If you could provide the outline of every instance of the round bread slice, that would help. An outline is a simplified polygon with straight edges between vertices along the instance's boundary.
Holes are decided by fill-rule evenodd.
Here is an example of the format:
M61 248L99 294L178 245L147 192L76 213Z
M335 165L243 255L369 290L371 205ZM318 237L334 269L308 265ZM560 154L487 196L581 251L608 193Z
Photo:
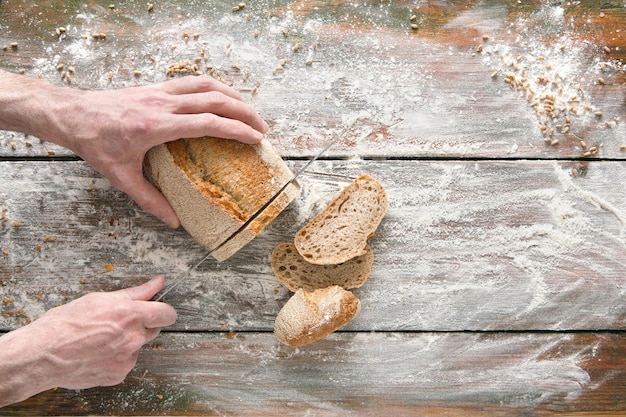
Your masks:
M248 145L232 140L204 137L177 140L152 148L146 155L144 166L148 178L164 195L180 219L181 224L194 239L209 252L234 234L294 176L273 146L266 140L254 145ZM258 217L226 244L212 254L219 261L227 259L255 237L298 195L299 187L292 183Z
M345 188L329 205L300 230L296 234L294 243L301 256L311 263L320 265L341 264L352 258L364 254L366 250L367 241L375 232L386 212L388 207L388 200L384 187L377 180L367 175L362 175Z
M290 346L303 346L314 342L332 333L346 324L356 316L360 309L360 302L355 295L338 286L332 286L310 292L299 289L281 309L275 321L274 332L279 341Z
M341 264L335 265L318 265L307 262L299 253L293 243L284 242L276 246L271 256L272 269L279 280L288 288L295 293L299 288L310 292L333 285L337 285L345 289L357 288L363 285L371 272L374 258L370 245L366 245L365 254L353 258Z

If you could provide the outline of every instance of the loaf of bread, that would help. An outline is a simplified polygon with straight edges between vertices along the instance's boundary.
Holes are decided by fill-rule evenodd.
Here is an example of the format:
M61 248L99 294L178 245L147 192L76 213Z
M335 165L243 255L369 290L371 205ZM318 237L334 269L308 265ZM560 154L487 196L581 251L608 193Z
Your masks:
M271 257L271 266L276 276L286 287L295 293L299 288L310 292L330 286L337 285L345 289L351 289L361 287L366 281L372 269L374 257L370 247L366 245L364 254L353 258L341 264L335 265L318 265L307 262L298 252L293 243L280 243L273 251Z
M354 318L360 309L360 302L355 295L338 286L332 286L310 292L299 289L281 309L275 321L274 332L279 341L290 346L302 346L316 341L324 337L342 327Z
M329 205L300 230L296 234L294 243L300 255L310 263L323 265L340 264L350 259L365 254L368 239L373 235L387 210L388 200L384 187L375 179L367 175L362 175L345 188Z
M234 234L268 201L292 178L292 173L272 145L266 140L254 145L248 145L232 140L205 137L178 140L155 147L147 153L144 163L145 170L149 179L164 195L180 219L181 224L194 239L209 252ZM260 233L299 193L298 184L290 184L273 203L243 230L211 255L221 262L231 256Z

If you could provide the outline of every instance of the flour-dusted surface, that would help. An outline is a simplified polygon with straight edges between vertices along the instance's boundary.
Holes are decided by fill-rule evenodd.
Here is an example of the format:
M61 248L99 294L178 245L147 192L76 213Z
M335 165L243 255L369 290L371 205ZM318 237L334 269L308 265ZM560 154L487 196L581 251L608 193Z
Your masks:
M195 72L209 74L236 88L273 127L267 136L285 157L311 154L331 137L342 136L331 153L343 156L538 157L557 158L583 155L580 141L598 149L597 156L625 159L619 146L626 145L626 111L623 100L625 33L619 23L626 13L623 6L604 7L595 2L542 3L528 7L521 3L500 1L487 4L464 0L450 11L436 4L372 3L319 4L265 1L250 3L243 10L233 13L231 4L190 1L163 4L148 12L144 4L123 2L110 11L106 5L84 4L58 10L52 18L44 4L21 10L5 6L8 17L0 34L0 45L24 36L17 51L0 51L0 65L61 84L81 88L111 89L164 81L171 77L170 67L196 67ZM8 132L0 134L0 155L69 154L62 148ZM559 117L544 119L542 96L554 94ZM509 73L528 88L505 83ZM94 39L93 33L106 33L106 40ZM66 29L59 37L54 33L60 26ZM43 42L27 41L36 36ZM63 73L72 75L69 84ZM604 35L608 44L599 42Z
M435 416L623 415L626 405L625 279L626 261L626 104L624 100L626 49L626 9L623 2L573 1L337 2L264 0L246 3L187 1L139 2L20 2L0 1L0 67L71 88L111 89L159 82L186 72L202 72L233 86L272 125L267 137L295 171L332 140L337 143L299 179L302 195L251 243L227 262L206 261L165 299L178 310L178 322L140 352L139 361L123 385L76 391L52 390L0 411L4 415L248 415ZM160 272L171 282L206 254L183 230L173 231L148 215L68 150L19 133L0 131L0 332L12 331L59 305L92 291L109 291L137 284ZM365 285L353 291L362 303L359 315L343 329L307 347L282 346L272 332L275 317L292 294L275 278L268 258L278 242L293 241L294 235L360 174L370 174L382 182L389 195L389 211L369 243L375 255L373 269Z
M354 292L362 301L362 312L347 328L354 330L562 330L625 329L626 279L622 273L626 267L626 188L611 179L626 176L624 163L596 163L584 177L573 177L567 164L549 161L505 162L457 162L393 161L372 163L357 161L319 161L300 179L302 198L287 208L263 233L231 259L220 264L208 260L166 298L183 313L175 328L190 330L220 330L225 323L234 328L271 330L275 315L291 294L275 277L270 264L271 251L280 242L293 240L295 233L334 198L351 178L365 172L379 179L388 192L389 210L370 243L376 259L368 283ZM123 194L117 192L82 162L42 164L4 163L0 178L0 206L6 208L2 242L4 268L1 291L34 318L66 296L68 300L98 288L110 290L136 284L159 272L172 280L205 254L183 230L172 231L143 212ZM16 327L15 319L3 316L4 329ZM302 163L290 163L294 171ZM108 273L104 265L114 266Z

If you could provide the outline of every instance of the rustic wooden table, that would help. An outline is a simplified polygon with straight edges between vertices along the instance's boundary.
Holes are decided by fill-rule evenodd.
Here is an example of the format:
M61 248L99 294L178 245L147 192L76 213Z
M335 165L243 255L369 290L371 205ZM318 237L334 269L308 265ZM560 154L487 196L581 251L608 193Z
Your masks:
M302 197L236 256L220 264L209 259L166 299L179 311L179 321L141 352L137 366L120 386L74 391L56 389L0 410L1 415L419 415L625 415L626 406L626 9L623 1L363 1L263 0L234 11L237 2L158 1L153 4L129 1L31 2L1 0L0 9L0 67L77 88L115 88L164 81L173 68L197 67L239 90L273 127L268 136L294 170L332 138L339 141L301 180ZM172 231L146 213L68 150L20 134L0 131L0 299L0 332L7 332L35 319L48 309L93 291L108 291L138 284L158 272L173 280L204 254L183 230ZM275 244L288 240L350 180L363 172L378 178L387 188L391 207L371 243L376 259L369 282L356 291L363 309L349 326L317 343L297 349L281 345L272 334L273 320L291 294L273 277L268 257Z

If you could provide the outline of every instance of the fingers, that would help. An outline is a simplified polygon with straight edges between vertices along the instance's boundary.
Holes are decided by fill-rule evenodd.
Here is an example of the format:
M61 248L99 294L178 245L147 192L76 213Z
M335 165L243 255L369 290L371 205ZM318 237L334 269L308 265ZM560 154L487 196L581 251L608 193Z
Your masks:
M193 77L185 77L169 81L159 84L160 88L167 93L176 95L189 94L213 91L217 91L235 99L241 100L240 94L237 91L209 76L195 76Z
M235 139L247 144L256 143L262 140L263 134L269 130L269 126L251 106L243 102L238 92L222 83L208 76L184 77L180 79L165 82L158 85L161 90L171 95L172 104L171 108L172 116L187 116L183 117L161 118L160 122L164 130L159 136L161 141L167 141L173 138L212 136L228 139Z
M146 301L142 303L143 323L146 329L159 329L174 324L177 318L177 314L175 310L171 305L161 302Z
M144 327L148 329L157 329L163 327L172 325L177 319L177 313L173 307L165 303L149 301L164 287L164 277L161 275L157 275L147 282L139 286L127 288L116 292L117 294L133 301L138 301L142 302L140 311Z
M148 301L164 287L164 283L165 281L163 275L157 275L147 282L139 286L127 288L119 291L115 292L124 297L131 300L136 301Z
M214 114L207 113L195 115L193 114L171 115L175 122L168 123L172 128L176 127L176 132L180 135L177 137L197 137L210 136L227 139L233 139L248 144L252 144L260 142L263 138L263 134L254 129L250 126L237 120L221 117Z
M142 208L164 222L169 226L175 229L180 226L180 222L175 212L163 194L160 192L141 175L137 175L135 179L129 179L117 187L121 190L126 193Z
M238 120L250 126L254 129L262 133L266 133L269 129L268 125L252 107L238 100L218 92L206 92L208 93L189 94L182 96L177 96L177 113L182 114L196 114L211 113L226 118Z

